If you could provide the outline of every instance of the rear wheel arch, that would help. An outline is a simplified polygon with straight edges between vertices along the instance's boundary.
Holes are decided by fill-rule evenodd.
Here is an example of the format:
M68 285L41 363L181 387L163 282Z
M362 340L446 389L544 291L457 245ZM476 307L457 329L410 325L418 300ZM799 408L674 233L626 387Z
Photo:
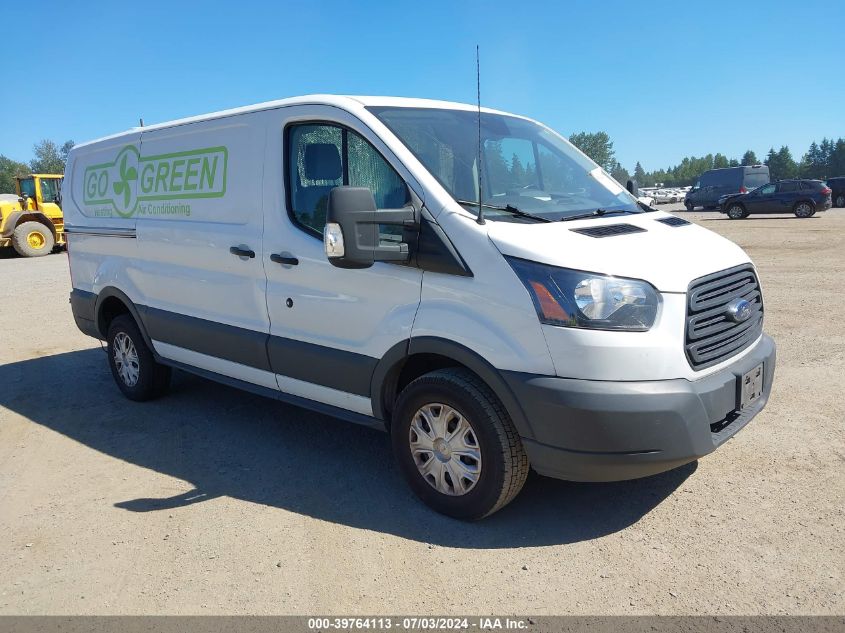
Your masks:
M465 369L475 375L491 390L504 406L520 435L526 437L533 437L533 433L521 407L513 392L497 369L474 351L456 342L435 337L416 337L397 344L386 353L375 369L372 379L371 390L374 416L385 421L385 426L389 429L393 407L403 388L419 377L436 370L452 367Z
M105 287L98 293L94 312L97 329L105 340L110 324L114 319L122 314L129 314L135 322L147 346L155 353L151 340L147 333L139 310L132 301L125 293L114 287Z
M57 232L55 226L46 215L36 212L27 212L25 213L21 213L16 219L14 225L16 227L25 222L31 221L40 223L50 230L55 241L57 238Z

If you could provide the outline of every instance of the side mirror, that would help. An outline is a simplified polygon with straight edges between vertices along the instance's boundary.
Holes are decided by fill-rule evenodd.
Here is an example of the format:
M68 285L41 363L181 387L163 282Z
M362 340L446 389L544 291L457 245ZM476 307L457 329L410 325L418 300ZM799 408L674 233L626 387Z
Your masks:
M367 268L377 261L407 262L410 258L410 249L408 243L398 241L382 245L379 232L379 225L391 225L409 228L416 226L415 213L412 207L395 210L378 210L370 188L362 187L339 186L330 191L328 200L327 219L323 236L326 255L332 265L342 268Z

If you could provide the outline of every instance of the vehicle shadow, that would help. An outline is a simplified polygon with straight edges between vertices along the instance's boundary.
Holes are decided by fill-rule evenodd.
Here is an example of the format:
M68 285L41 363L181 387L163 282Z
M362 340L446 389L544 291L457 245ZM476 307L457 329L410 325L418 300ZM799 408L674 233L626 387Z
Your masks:
M571 543L600 537L631 526L674 491L696 470L696 463L646 479L621 483L575 484L532 475L520 496L509 506L486 520L471 525L435 514L414 497L394 466L387 434L257 396L177 371L171 394L154 402L136 403L124 399L114 385L101 349L97 348L37 358L0 366L0 405L106 455L189 482L192 490L169 498L112 499L103 501L131 512L157 512L225 496L284 509L332 522L444 546L485 549ZM59 392L44 383L43 376L62 376L66 379Z

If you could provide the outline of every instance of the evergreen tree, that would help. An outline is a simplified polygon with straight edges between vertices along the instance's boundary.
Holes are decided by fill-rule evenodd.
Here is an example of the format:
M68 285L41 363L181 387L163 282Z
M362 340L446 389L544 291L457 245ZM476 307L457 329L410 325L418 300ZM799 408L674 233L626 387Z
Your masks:
M525 170L519 158L515 152L512 156L510 172L511 174L511 179L517 187L525 184Z
M845 176L845 139L839 138L834 144L831 140L831 150L828 164L826 177Z
M741 161L741 165L745 166L749 166L753 165L760 164L757 158L755 153L749 149L744 154Z
M503 155L500 141L488 141L484 147L484 153L487 169L486 169L490 182L485 182L482 178L482 183L485 198L489 197L495 194L505 193L508 186L511 180L510 172L506 161Z
M770 172L770 176L773 181L794 178L798 175L798 166L792 157L790 150L787 146L783 146L776 152L772 147L767 156L765 163L769 168Z
M650 184L646 184L647 176L640 162L637 162L635 167L634 174L634 178L637 182L639 186L650 186Z
M630 178L629 172L617 161L614 165L610 173L613 178L622 185L625 186Z

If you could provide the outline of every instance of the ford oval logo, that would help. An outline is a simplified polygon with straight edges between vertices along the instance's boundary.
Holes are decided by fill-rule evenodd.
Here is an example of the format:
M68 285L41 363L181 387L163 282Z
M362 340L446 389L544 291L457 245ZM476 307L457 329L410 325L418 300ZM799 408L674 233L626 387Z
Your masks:
M752 306L750 302L744 299L736 298L727 305L726 314L728 318L735 322L739 323L745 321L751 317L752 313Z

